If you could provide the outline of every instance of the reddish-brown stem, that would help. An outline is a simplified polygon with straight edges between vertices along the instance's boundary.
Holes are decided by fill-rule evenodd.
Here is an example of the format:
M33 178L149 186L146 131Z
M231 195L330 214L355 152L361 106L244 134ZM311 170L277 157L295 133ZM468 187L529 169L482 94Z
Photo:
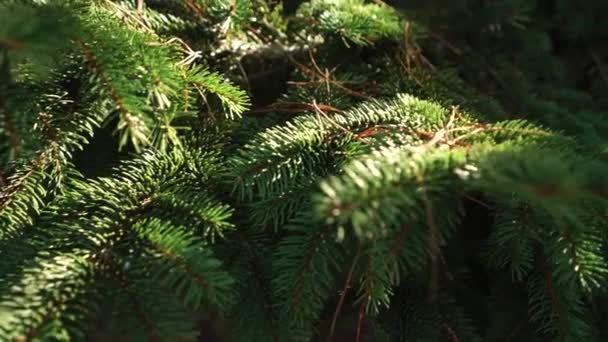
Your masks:
M361 340L362 326L364 321L365 315L365 303L362 303L359 309L358 316L357 326L356 331L356 337L355 342L361 342Z
M361 250L361 246L359 246L350 266L343 289L342 289L339 300L334 313L331 324L330 329L327 340L330 342L333 336L334 336L335 328L337 321L347 293L351 283L353 274L360 256Z

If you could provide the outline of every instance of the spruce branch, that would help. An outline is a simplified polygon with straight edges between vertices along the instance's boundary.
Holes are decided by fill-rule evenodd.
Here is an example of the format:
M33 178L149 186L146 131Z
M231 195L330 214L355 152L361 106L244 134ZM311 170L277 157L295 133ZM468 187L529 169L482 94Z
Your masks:
M601 49L588 50L602 35L603 6L587 4L584 12L570 0L560 0L559 6L520 6L525 0L478 4L466 1L438 7L409 2L397 12L388 1L340 0L296 1L298 10L275 0L136 0L62 1L0 0L0 243L0 340L111 340L192 341L206 338L200 330L217 330L219 338L240 342L308 342L318 338L342 339L342 322L351 319L350 340L403 340L490 341L513 337L521 340L598 341L605 339L606 287L608 283L606 216L607 184L605 102L602 98ZM103 172L88 173L89 158L102 165ZM103 124L111 123L119 138L108 138ZM582 41L583 52L572 54L566 47ZM110 152L105 143L118 144L120 153ZM202 315L213 323L200 328Z
M83 335L78 330L83 329L82 323L74 320L78 317L88 317L90 308L77 302L87 294L94 270L93 266L86 261L86 251L73 251L68 253L54 255L42 254L37 257L39 264L34 264L23 270L21 278L8 293L4 293L0 302L0 311L4 317L0 326L0 336L5 340L17 340L30 341L65 335L66 331L74 336Z
M133 288L130 283L129 280L124 272L117 271L118 275L115 275L120 283L121 289L126 293L132 307L135 312L136 316L144 328L144 332L148 340L153 341L161 341L160 336L153 322L151 317L145 311L142 304L137 292Z

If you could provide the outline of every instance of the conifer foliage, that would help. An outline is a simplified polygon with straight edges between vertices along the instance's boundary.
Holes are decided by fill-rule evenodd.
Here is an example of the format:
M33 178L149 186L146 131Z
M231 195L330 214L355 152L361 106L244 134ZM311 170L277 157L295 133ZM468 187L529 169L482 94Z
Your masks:
M605 2L497 0L425 1L308 0L304 1L244 0L0 0L0 341L359 341L605 341L608 331L603 321L608 314L608 123L608 55Z

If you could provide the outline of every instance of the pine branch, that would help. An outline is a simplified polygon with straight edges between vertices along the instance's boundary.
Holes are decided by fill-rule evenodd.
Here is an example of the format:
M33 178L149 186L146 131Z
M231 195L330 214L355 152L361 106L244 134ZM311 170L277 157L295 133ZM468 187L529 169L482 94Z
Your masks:
M3 294L0 307L4 317L0 329L0 334L4 340L15 340L30 341L48 338L69 333L75 336L82 336L84 327L76 318L89 316L93 308L77 303L82 297L87 296L92 275L93 267L85 260L86 254L81 251L74 251L70 253L54 255L41 255L36 259L38 263L23 270L21 280L16 283L9 293Z
M342 249L330 241L328 227L320 226L315 229L307 229L308 224L312 223L310 217L302 216L294 219L287 228L292 234L280 243L275 252L273 266L277 273L273 277L273 286L275 295L281 300L281 325L287 330L282 333L286 339L296 341L304 341L309 339L314 330L314 322L318 321L325 302L330 294L336 280L335 270L342 260Z
M226 302L229 288L233 281L224 270L220 270L221 263L208 252L201 248L202 243L199 239L182 227L175 227L165 224L158 220L148 220L140 223L134 228L138 233L148 244L153 255L161 256L151 269L152 276L163 286L169 289L177 289L179 295L187 305L197 308L205 301L221 307L227 307ZM144 264L149 265L151 260L147 260Z

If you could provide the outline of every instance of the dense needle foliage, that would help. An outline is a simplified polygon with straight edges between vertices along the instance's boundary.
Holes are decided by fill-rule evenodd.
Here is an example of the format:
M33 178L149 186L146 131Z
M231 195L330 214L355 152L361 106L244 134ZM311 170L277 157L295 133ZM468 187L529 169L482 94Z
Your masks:
M287 0L0 0L0 341L245 341L249 342L332 341L608 341L608 202L608 3L604 1L548 0L445 1Z

